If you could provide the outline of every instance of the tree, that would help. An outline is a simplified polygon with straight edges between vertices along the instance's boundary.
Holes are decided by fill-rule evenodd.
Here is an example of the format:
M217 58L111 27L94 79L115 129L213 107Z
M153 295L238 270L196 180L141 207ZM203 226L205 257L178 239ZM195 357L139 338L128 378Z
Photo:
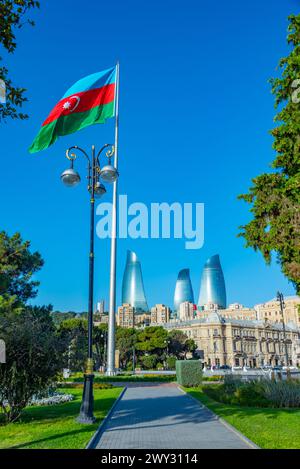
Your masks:
M182 358L184 354L186 349L185 345L187 340L187 335L183 332L179 330L172 330L169 334L169 345L168 347L169 353L173 355L178 358Z
M118 327L116 331L116 347L119 351L120 355L120 367L126 369L129 363L132 362L133 352L133 348L136 343L137 337L135 329L131 328L124 328Z
M293 15L289 17L288 36L287 41L292 47L290 54L280 60L281 77L271 79L272 92L275 96L275 108L282 107L274 119L278 125L270 132L274 138L273 147L277 153L276 157L272 164L273 172L261 174L252 180L253 184L248 193L238 197L252 205L250 210L254 218L246 225L241 227L240 235L246 239L246 247L251 247L261 252L268 265L271 261L272 252L275 252L283 273L294 285L298 294L300 293L300 106L300 15Z
M58 338L50 313L52 307L24 307L16 311L13 303L3 297L0 303L0 338L4 340L6 345L6 364L0 364L0 404L7 423L19 419L22 410L34 395L46 390L54 381L61 368L60 357L65 344Z
M164 351L166 350L168 333L163 327L159 326L149 326L142 330L137 332L136 350L142 352L149 352L160 355Z
M87 357L88 337L87 328L88 330L88 322L86 319L78 318L70 318L59 323L58 330L59 337L65 342L65 351L62 357L62 366L69 368L74 371L80 370L84 371ZM103 333L108 327L104 324L103 327L93 326L93 356L96 368L98 368L103 361L104 345L105 337Z
M34 22L30 19L24 20L26 13L33 8L39 8L41 2L33 0L2 0L0 4L0 43L9 54L13 54L17 46L15 34L15 29L19 29L26 23L34 27ZM9 77L9 73L7 68L3 66L0 69L0 78L5 82L7 93L7 100L6 105L0 104L0 121L8 117L15 119L18 118L23 120L29 117L25 114L18 112L17 108L22 107L23 103L28 99L24 96L25 89L14 85ZM2 61L2 57L0 57L0 61Z
M30 251L30 241L23 241L19 233L17 233L10 237L6 232L2 231L0 234L0 295L5 295L11 297L15 297L17 302L24 303L29 299L35 297L37 293L37 287L40 282L32 280L32 276L42 267L43 261L39 253Z
M196 343L193 339L187 339L185 342L185 356L187 352L188 353L194 354L197 348L197 344Z

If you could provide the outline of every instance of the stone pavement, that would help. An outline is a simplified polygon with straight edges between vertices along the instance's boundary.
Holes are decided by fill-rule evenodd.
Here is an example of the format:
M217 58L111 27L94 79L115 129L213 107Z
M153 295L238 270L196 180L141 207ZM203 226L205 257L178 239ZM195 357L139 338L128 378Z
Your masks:
M215 449L248 449L255 446L218 420L216 416L189 396L183 393L176 385L168 383L151 386L143 386L135 385L127 389L115 407L110 417L101 429L96 441L96 449Z

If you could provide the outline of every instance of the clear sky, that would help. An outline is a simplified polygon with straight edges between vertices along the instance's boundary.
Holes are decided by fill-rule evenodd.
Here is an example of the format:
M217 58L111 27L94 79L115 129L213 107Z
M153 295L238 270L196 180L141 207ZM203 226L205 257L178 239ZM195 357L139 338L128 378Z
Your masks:
M205 244L201 250L185 250L184 240L120 240L118 246L117 289L117 304L120 304L120 290L127 249L135 250L141 261L148 304L164 303L172 306L175 283L178 270L190 267L195 296L198 299L201 271L206 258L219 252L224 271L229 302L240 302L248 306L273 298L278 288L286 294L294 294L293 286L287 282L275 261L270 268L265 265L261 254L245 248L243 239L237 238L238 226L251 219L247 204L237 200L237 195L247 191L252 177L267 170L273 158L272 139L268 132L273 125L274 109L268 79L275 74L279 58L289 53L286 41L287 15L299 12L299 0L208 1L198 0L139 1L135 0L109 2L69 0L41 1L41 9L32 15L37 25L33 28L26 26L17 33L18 47L14 55L5 58L15 83L28 89L26 110L31 117L27 122L9 121L1 127L0 215L1 227L11 234L19 230L24 238L32 241L32 248L41 252L46 264L37 276L41 283L37 303L53 303L55 309L83 311L87 309L89 211L88 194L84 183L71 191L62 185L58 176L66 166L65 149L76 144L87 148L94 143L97 147L113 139L113 122L95 126L62 138L48 150L32 155L26 151L44 119L69 87L82 76L113 66L119 58L121 65L119 183L120 193L128 195L129 202L203 202L205 206ZM95 299L108 298L109 282L109 240L96 240ZM84 181L85 164L82 160L78 167ZM106 196L107 201L111 200L111 189Z

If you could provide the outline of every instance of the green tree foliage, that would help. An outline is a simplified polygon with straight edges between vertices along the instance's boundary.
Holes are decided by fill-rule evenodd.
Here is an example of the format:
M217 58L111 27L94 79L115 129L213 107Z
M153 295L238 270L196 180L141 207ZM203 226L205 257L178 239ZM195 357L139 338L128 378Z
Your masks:
M178 358L182 357L184 355L185 351L185 344L187 340L187 335L183 332L179 330L172 330L169 334L169 343L168 347L169 353L173 355Z
M116 347L119 351L120 355L120 364L121 368L126 369L129 365L131 361L131 368L132 366L133 349L137 339L135 329L131 328L124 328L118 327L116 331Z
M0 43L8 54L13 54L17 46L15 31L16 29L20 29L26 23L32 26L35 24L31 19L26 19L26 15L28 11L34 8L39 8L41 2L33 0L1 0L0 5ZM29 117L25 114L17 111L27 99L24 95L25 89L14 85L9 77L9 72L6 66L0 66L0 79L5 81L7 92L7 100L6 105L0 104L0 121L6 118L21 119L25 119ZM3 61L2 57L0 57L0 61Z
M157 354L151 354L149 355L145 355L141 356L139 360L142 365L142 368L148 370L152 370L156 368L158 362L158 358L159 358Z
M289 17L288 38L288 43L291 47L290 55L280 60L281 77L271 79L272 91L275 97L275 107L280 109L275 117L276 127L270 132L274 138L273 147L277 154L272 164L274 171L260 175L253 179L253 185L247 194L238 196L253 206L250 210L254 218L246 225L241 227L240 235L246 239L246 247L251 247L261 252L267 263L271 262L272 251L277 254L277 260L281 266L282 271L295 286L297 293L300 294L300 15L293 15Z
M172 330L169 334L162 326L150 326L143 329L124 328L118 327L116 333L116 347L119 351L120 355L120 366L124 369L132 369L133 352L135 355L136 365L140 366L144 369L155 369L161 363L171 369L175 369L175 358L186 358L186 353L189 352L193 353L197 347L193 339L189 339L182 331L178 331Z
M22 410L34 395L46 389L54 380L60 370L60 358L64 345L57 335L50 313L51 307L28 307L19 308L17 312L13 303L8 299L2 298L0 304L0 338L6 342L6 364L0 364L0 404L7 423L18 419Z
M163 327L159 326L150 326L138 332L137 335L136 350L142 352L147 352L159 355L166 350L167 346L168 333Z
M58 327L58 332L59 336L63 341L65 345L65 351L61 358L61 367L67 367L74 371L84 370L87 356L88 336L87 330L88 328L88 322L86 319L78 318L70 318L72 319L67 319L61 322ZM105 334L107 326L103 324L103 327L93 326L93 357L95 361L96 370L103 362Z
M30 251L30 241L23 241L19 233L17 233L10 237L6 232L2 231L0 234L0 295L5 295L9 297L15 297L17 302L25 303L27 300L36 296L37 292L38 281L32 279L33 275L42 267L43 261L39 253Z
M67 312L53 311L51 315L55 325L58 326L64 321L68 319L71 319L76 317L77 313L76 313L72 311Z

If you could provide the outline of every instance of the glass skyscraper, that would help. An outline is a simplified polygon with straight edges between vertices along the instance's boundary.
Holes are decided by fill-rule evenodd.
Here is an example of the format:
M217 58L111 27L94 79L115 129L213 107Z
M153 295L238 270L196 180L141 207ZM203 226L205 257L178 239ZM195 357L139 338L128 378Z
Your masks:
M194 295L192 285L190 278L190 273L189 269L183 269L179 272L175 287L174 302L174 311L179 311L179 307L181 303L188 301L189 302L194 303Z
M145 295L142 273L141 266L140 262L135 252L128 250L126 264L123 277L122 290L122 304L126 303L131 305L138 312L148 312L148 307Z
M206 305L217 305L218 308L226 308L226 293L225 282L223 273L220 261L219 255L214 255L207 260L204 266L202 274L198 304L198 306L203 307Z

